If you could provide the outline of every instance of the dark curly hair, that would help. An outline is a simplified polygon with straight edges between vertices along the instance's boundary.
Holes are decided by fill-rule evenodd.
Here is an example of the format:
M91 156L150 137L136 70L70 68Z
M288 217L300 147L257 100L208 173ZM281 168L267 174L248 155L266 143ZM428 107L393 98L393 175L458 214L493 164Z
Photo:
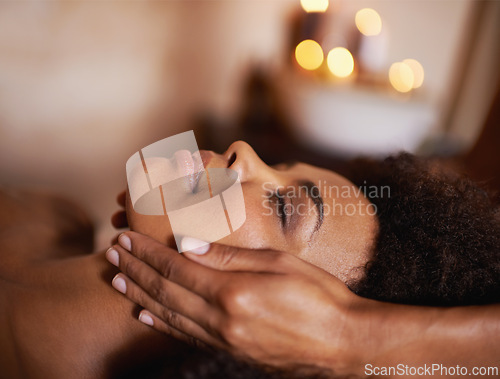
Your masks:
M354 291L360 295L374 299L398 303L440 306L467 305L500 302L500 218L499 208L489 193L468 179L453 172L441 169L433 160L418 158L407 153L403 153L380 162L367 160L353 162L350 178L356 185L385 186L390 187L390 196L374 196L370 197L370 193L377 195L377 191L366 192L368 198L377 208L379 231L375 244L373 259L367 264L364 278L353 286Z
M389 195L380 191L366 191L367 198L376 206L379 225L379 231L375 243L373 257L365 268L365 275L358 283L350 283L350 288L359 295L374 299L398 303L439 306L445 306L496 303L500 301L500 218L499 207L485 190L465 177L442 169L431 160L415 157L405 152L381 161L366 159L358 159L350 162L344 174L355 184L361 188L390 187ZM168 376L188 379L209 378L293 378L296 374L280 372L271 373L246 363L236 361L221 352L199 353L178 366L179 370Z

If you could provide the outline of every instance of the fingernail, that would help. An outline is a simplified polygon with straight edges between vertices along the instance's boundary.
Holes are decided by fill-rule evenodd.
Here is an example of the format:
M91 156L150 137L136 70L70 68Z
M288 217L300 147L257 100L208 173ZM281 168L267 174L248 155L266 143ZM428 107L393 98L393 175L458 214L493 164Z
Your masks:
M112 247L111 247L105 252L106 258L109 262L117 267L119 266L119 255L117 251Z
M124 279L118 274L113 278L112 283L112 285L115 289L124 294L126 293L126 283Z
M189 237L184 237L181 241L181 249L183 252L188 251L198 255L202 255L206 253L210 248L210 243L195 238Z
M152 326L154 325L154 322L151 316L144 312L141 312L139 315L138 320L147 325Z
M127 250L131 251L131 241L129 237L125 234L122 233L118 238L118 241L121 246Z

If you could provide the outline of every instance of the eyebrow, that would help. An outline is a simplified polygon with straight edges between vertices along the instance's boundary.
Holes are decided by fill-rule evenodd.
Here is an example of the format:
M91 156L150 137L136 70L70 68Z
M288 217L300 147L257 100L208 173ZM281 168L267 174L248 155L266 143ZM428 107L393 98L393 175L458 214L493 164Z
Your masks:
M298 164L298 161L296 160L289 160L282 162L283 163L280 163L284 165L286 169L288 169Z
M288 161L284 161L271 166L272 167L274 168L278 166L283 166L284 170L287 170L291 168L299 163L297 160L286 160Z
M317 210L317 218L316 222L315 227L311 234L310 239L312 238L313 234L319 230L323 223L324 215L323 202L323 198L322 198L318 187L312 182L308 180L302 180L298 182L299 186L306 189L306 193L308 197L312 199Z

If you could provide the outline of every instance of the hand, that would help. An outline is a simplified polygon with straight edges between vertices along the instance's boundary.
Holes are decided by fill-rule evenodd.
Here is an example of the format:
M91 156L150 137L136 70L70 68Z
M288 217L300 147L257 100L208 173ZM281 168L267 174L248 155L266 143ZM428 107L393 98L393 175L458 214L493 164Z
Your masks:
M150 238L134 232L126 232L119 237L120 246L115 246L106 253L109 261L119 267L122 272L113 281L113 285L130 299L145 308L139 316L140 320L158 330L195 345L208 345L225 350L238 357L281 368L291 367L295 365L321 367L335 370L336 374L350 372L361 363L356 356L361 350L351 344L359 339L352 337L354 330L351 325L354 320L352 310L359 309L364 300L353 294L341 281L324 271L287 253L266 250L258 251L212 244L207 254L199 255L192 252L181 254Z

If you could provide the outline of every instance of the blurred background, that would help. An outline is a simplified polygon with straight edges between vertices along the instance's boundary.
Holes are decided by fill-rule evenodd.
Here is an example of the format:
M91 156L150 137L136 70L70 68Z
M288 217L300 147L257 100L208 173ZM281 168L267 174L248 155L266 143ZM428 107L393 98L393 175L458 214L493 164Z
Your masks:
M319 164L344 160L360 154L382 155L403 149L420 154L446 156L465 154L478 139L498 88L500 60L500 2L468 0L408 0L134 1L0 1L0 185L53 190L83 204L97 224L97 247L106 247L114 233L108 219L117 208L114 197L125 188L125 162L132 153L155 141L193 128L200 147L223 151L234 139L246 139L269 164L293 158Z

